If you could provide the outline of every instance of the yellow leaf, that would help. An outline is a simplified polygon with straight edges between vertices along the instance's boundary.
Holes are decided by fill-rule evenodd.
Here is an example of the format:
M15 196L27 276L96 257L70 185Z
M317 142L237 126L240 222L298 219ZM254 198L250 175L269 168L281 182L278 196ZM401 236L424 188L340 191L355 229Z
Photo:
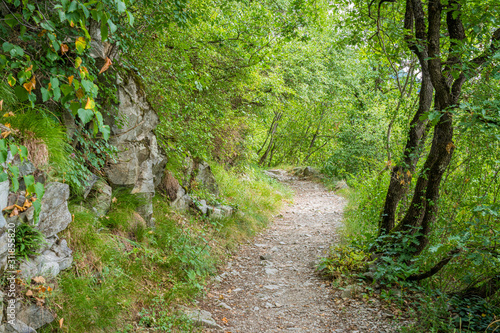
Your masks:
M13 132L10 131L5 131L7 132L2 132L1 136L3 137L1 138L5 138Z
M3 117L13 117L16 115L11 111L9 112L4 114ZM0 105L2 101L3 103L3 99L0 103Z
M75 26L75 24L71 19L70 24L70 26L73 27Z
M69 85L73 85L72 84L74 77L73 75L69 76L68 79Z
M82 53L84 51L87 44L84 38L79 36L75 42L76 48L78 52L78 53Z
M9 123L5 123L4 126L10 128L11 128L11 124Z
M94 100L89 97L88 96L87 101L85 107L85 109L93 109L95 107L95 103Z
M52 87L52 85L49 81L48 88L49 92L50 91Z
M104 64L99 73L100 74L107 70L112 64L112 63L108 56L106 59L106 60L105 64Z
M25 68L25 72L28 72L32 70L33 66L34 65L30 65L26 70Z
M77 68L81 65L82 61L83 60L79 57L78 56L75 60L75 68Z
M50 293L53 289L49 286L47 288L48 293L49 291Z
M59 321L59 327L62 328L63 326L64 318L61 318Z

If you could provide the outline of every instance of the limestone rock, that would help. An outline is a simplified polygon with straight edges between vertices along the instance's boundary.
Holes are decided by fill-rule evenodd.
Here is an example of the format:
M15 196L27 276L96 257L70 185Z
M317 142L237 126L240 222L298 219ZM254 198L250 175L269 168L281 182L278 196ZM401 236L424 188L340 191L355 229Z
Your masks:
M35 329L35 330L51 322L55 319L53 313L46 308L40 307L34 304L30 304L22 307L21 311L17 315L17 319L23 322L28 324L31 328Z
M202 200L198 202L195 205L196 210L200 212L201 214L205 216L208 212L208 206L206 200Z
M90 199L89 201L92 208L99 217L106 215L109 210L111 206L112 196L112 188L104 180L100 179L95 182L90 192Z
M53 182L46 185L45 189L45 193L42 199L42 204L39 219L39 224L35 227L48 237L55 235L66 228L72 220L72 216L68 209L67 201L70 193L68 184Z
M340 180L342 181L337 182L337 184L336 184L334 189L337 190L339 190L349 188L349 187L346 182L345 180Z
M30 260L21 262L20 267L22 278L31 278L38 275L55 277L61 271L70 267L73 260L72 254L72 250L68 248L66 240L62 240L55 243L49 250L45 250L42 254Z
M8 333L37 333L36 330L26 324L18 319L16 319L14 323L14 325L12 325L8 323L5 325L5 332Z
M99 180L99 178L98 176L94 174L90 174L90 175L86 180L87 184L84 188L84 192L83 194L84 200L88 196L93 188L95 183Z
M10 185L8 180L5 181L0 183L0 212L6 207L8 202L9 192ZM3 214L0 213L0 229L1 229L6 226L6 221L3 215Z
M219 190L218 185L209 165L205 162L200 162L197 166L196 175L195 179L199 186L207 191L217 197L219 196Z
M172 201L171 206L180 211L184 211L188 210L192 203L193 202L190 196L188 195L183 187L179 186L177 194L177 198L173 203Z
M181 309L185 316L189 318L195 325L199 326L203 326L209 328L217 328L222 329L222 327L216 323L214 319L213 320L212 315L210 312L203 310L196 309L192 309L185 307L181 307Z
M312 167L308 166L303 169L302 174L305 178L306 177L316 176L320 174L319 171Z

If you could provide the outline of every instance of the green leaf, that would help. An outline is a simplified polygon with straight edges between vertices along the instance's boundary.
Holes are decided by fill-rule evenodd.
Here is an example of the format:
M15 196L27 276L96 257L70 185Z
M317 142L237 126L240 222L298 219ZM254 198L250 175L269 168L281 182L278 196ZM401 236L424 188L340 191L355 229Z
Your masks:
M77 5L78 5L77 1L72 1L67 11L68 12L70 13L76 10L77 9Z
M129 21L129 25L133 26L135 20L133 14L131 12L127 12L128 19Z
M108 23L111 33L113 33L117 30L117 26L113 23L111 19L110 20L109 18Z
M42 87L41 90L42 98L43 102L45 102L51 98L51 92L46 89L47 88Z
M73 91L73 87L67 84L62 84L60 88L64 95L67 96L69 94Z
M103 138L107 141L109 139L110 135L110 127L107 125L103 125L100 129L101 133L103 134Z
M0 182L3 182L8 180L8 175L4 172L0 172Z
M23 177L25 184L25 185L27 189L35 184L35 180L33 175L27 175Z
M41 200L43 196L45 191L44 186L42 183L38 182L34 185L36 195L39 200L37 200L33 203L40 201L40 198Z
M14 89L15 94L17 98L18 98L20 102L24 102L28 100L28 93L26 89L24 87L20 86L16 86Z
M125 12L126 8L126 4L123 2L118 0L117 3L117 10L120 14L121 13Z
M78 115L84 125L88 123L93 117L94 116L94 112L91 110L81 108L77 110L78 114Z
M20 146L19 147L19 153L21 160L22 161L23 161L28 158L28 151L26 147L22 145Z

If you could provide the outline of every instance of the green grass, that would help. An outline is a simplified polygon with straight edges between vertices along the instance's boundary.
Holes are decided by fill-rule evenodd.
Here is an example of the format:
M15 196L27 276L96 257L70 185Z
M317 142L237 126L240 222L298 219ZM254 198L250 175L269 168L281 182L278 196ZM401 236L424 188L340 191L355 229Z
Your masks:
M54 323L39 332L130 332L134 331L181 332L197 331L189 321L174 309L176 304L189 305L204 289L207 279L217 271L217 266L226 259L239 243L266 226L272 215L277 212L284 198L291 198L291 192L275 181L268 178L259 170L252 168L228 171L221 167L212 166L221 190L220 202L238 207L234 216L220 220L213 220L190 214L180 214L169 207L166 199L159 195L154 198L156 228L152 230L146 227L135 211L142 201L124 189L113 192L116 200L107 216L97 220L90 210L74 203L69 209L75 214L74 220L62 236L73 250L74 260L72 268L62 273L53 284L53 295L47 299L47 305L56 311L58 317ZM59 329L59 321L64 318L63 327Z

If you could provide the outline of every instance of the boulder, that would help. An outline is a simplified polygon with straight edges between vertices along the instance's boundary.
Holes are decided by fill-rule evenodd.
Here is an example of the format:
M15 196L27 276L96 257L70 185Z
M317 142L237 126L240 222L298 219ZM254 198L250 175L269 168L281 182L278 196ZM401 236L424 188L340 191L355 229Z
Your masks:
M179 211L185 211L189 209L193 202L192 198L187 194L185 189L181 186L179 186L178 191L176 197L178 198L170 204L172 207Z
M35 330L47 324L52 322L55 318L54 314L46 308L41 307L34 304L30 304L28 305L23 305L21 311L17 313L16 317L20 321L28 325Z
M181 307L181 310L183 314L197 326L203 326L209 328L215 328L222 329L222 326L218 325L212 317L212 315L210 312L203 310L196 309L192 309L185 307Z
M346 189L349 188L349 187L346 182L345 180L340 180L342 181L337 182L334 188L336 190Z
M96 175L92 173L91 173L87 179L86 180L87 184L84 188L84 190L83 194L84 200L89 195L94 186L94 185L100 178Z
M37 333L36 330L29 326L25 323L18 319L16 319L13 325L9 323L8 322L5 326L5 333Z
M94 184L89 194L89 201L90 205L98 217L106 215L109 210L111 206L112 198L112 188L103 180L99 178Z
M202 214L200 215L207 215L208 211L208 206L206 200L201 200L197 202L196 201L195 206L196 210Z
M72 251L67 245L67 241L63 239L54 243L50 249L45 251L40 255L27 261L22 261L20 265L21 276L26 279L34 277L39 275L55 277L63 270L69 268L73 260Z
M3 182L0 182L0 211L7 207L9 194L10 184L8 180L7 180ZM3 214L0 213L0 230L5 227L6 223L6 221L3 215Z
M42 199L42 204L39 218L39 222L36 228L42 232L47 238L55 235L66 228L72 220L72 216L68 209L67 201L70 193L68 184L53 182L46 185L45 189L45 193Z
M209 165L205 162L201 162L197 164L195 180L201 189L207 190L207 191L217 197L219 196L219 190L218 185Z
M307 177L317 176L321 173L316 169L312 167L308 166L304 168L302 172L302 176Z

